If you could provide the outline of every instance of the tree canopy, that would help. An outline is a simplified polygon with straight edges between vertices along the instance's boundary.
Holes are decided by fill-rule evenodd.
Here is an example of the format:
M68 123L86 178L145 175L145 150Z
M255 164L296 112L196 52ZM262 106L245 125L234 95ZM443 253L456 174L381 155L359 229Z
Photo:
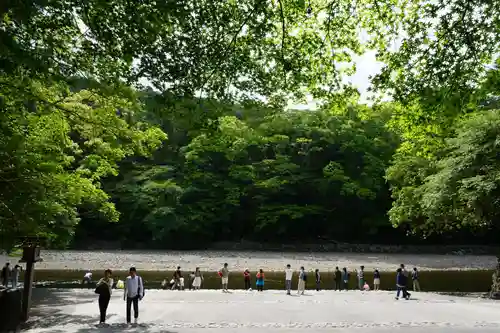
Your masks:
M500 2L488 0L467 1L389 0L223 0L144 1L6 0L0 6L0 184L0 233L4 249L14 246L18 237L36 235L48 238L51 246L67 246L73 240L87 237L167 246L182 243L197 244L246 238L268 241L320 237L339 240L369 241L376 237L389 241L410 234L420 237L436 233L477 232L497 229L499 76L497 56L500 50ZM392 97L390 103L376 99L368 106L360 103L358 90L343 80L357 70L353 57L372 49L386 66L372 80L372 91ZM321 105L318 110L289 110L286 104L303 102L310 95Z

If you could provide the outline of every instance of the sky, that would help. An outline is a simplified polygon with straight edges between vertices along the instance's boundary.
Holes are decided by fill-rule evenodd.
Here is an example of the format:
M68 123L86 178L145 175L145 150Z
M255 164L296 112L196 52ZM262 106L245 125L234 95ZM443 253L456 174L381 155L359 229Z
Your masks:
M343 78L343 82L352 84L353 86L357 88L361 95L360 102L370 104L368 100L371 94L367 91L371 84L369 78L379 73L383 67L383 63L376 60L376 51L369 51L360 56L353 55L353 60L356 64L356 73L351 76ZM289 104L288 107L294 109L315 109L316 103L310 97L307 104Z

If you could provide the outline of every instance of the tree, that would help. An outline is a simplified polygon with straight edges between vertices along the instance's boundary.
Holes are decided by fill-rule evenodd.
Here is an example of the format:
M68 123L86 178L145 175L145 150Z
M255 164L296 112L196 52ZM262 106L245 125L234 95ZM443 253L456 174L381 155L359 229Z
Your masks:
M167 136L159 129L140 122L128 122L116 114L119 109L122 114L140 112L140 105L129 100L113 96L106 96L96 91L83 90L71 93L64 84L47 85L46 83L20 77L5 76L0 79L0 93L2 104L0 140L2 158L0 162L0 180L1 186L0 199L2 247L9 248L16 244L17 238L28 235L46 237L52 245L67 243L78 220L78 208L84 204L92 205L109 220L117 222L119 214L109 200L109 196L101 189L100 178L117 172L118 162L128 156L135 154L147 156L163 143Z
M431 121L424 122L414 115L424 113L428 104L414 102L414 109L405 112L398 123L413 126L402 129L405 140L394 157L394 163L388 170L387 174L392 186L394 202L389 214L394 225L409 224L413 230L426 235L465 228L475 230L495 227L497 217L490 212L497 198L493 158L497 153L495 130L497 111L493 102L498 94L498 70L494 69L489 71L481 86L468 96L462 96L458 99L444 100L437 109L442 110L447 107L451 112L441 113L426 112Z

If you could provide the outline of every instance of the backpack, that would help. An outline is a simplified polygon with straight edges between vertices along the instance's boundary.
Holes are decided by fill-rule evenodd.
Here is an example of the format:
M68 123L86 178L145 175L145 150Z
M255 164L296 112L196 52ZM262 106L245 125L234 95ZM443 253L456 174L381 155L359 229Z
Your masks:
M304 272L303 277L303 281L307 281L307 274L308 273Z
M141 298L145 296L145 290L142 278L138 276L138 277L140 280L138 284L137 296L138 294L140 298ZM140 286L142 282L143 288L142 293L141 295L141 290Z

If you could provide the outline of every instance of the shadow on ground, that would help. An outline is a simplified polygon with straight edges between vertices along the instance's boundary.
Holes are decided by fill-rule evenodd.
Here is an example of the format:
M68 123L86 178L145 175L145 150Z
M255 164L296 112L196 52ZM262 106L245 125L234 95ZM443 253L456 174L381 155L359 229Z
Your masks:
M66 307L79 304L96 302L97 298L93 292L88 294L83 294L76 298L74 294L70 290L60 289L44 289L33 289L32 296L32 305L30 311L30 317L27 323L22 325L22 329L49 328L54 326L75 325L80 325L89 321L93 322L96 320L95 316L88 316L69 313L62 311L62 307Z
M160 331L157 328L156 330L154 325L142 324L127 326L126 324L112 324L105 327L100 327L94 326L86 328L81 328L76 331L76 333L81 333L100 332L105 333L126 332L139 332L143 333L156 332ZM165 330L162 329L161 332L164 333L175 333L177 332Z
M96 302L99 296L91 290L87 293L79 293L77 298L76 298L73 290L62 288L58 288L54 289L50 288L34 288L32 292L32 308L36 308L56 306L65 306L75 304L82 304Z

